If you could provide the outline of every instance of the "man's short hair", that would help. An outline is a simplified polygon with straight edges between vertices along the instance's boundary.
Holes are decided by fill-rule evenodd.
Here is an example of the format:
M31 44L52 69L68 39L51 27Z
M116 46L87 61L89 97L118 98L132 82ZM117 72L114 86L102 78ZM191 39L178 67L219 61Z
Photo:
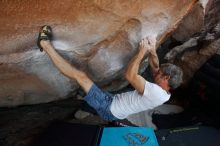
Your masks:
M183 73L181 68L173 64L169 63L163 63L165 64L161 64L160 69L164 74L165 75L171 76L170 77L170 78L168 82L171 89L177 89L175 88L179 87L182 82Z

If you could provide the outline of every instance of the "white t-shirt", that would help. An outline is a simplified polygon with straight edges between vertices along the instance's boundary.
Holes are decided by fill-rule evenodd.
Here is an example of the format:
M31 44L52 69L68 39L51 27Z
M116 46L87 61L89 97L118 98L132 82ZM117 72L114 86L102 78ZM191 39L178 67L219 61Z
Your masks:
M119 119L123 119L127 117L128 115L136 113L150 109L152 109L160 105L169 100L170 96L166 91L156 84L146 81L143 95L139 94L136 90L124 93L114 95L112 103L110 107L110 110L115 117Z

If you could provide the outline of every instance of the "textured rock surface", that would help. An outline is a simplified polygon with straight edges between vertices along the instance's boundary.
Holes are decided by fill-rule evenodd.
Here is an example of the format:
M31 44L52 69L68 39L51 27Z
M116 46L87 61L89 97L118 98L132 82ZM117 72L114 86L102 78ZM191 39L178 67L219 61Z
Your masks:
M70 80L59 73L45 53L42 53L37 50L36 43L39 27L45 24L51 25L54 32L54 39L53 44L59 51L62 55L79 68L87 72L90 77L99 85L111 87L118 87L122 86L123 74L124 70L132 56L134 55L137 49L138 43L141 39L149 35L157 37L158 45L164 41L178 25L183 18L196 4L197 0L166 0L142 1L122 0L118 1L106 0L95 0L91 1L71 0L56 1L40 0L29 1L23 0L15 0L13 1L5 0L0 2L0 38L1 42L0 55L0 106L12 106L26 104L32 104L51 101L66 97L75 91L78 87L76 82Z
M184 85L188 85L187 84L192 78L195 72L210 58L220 50L220 17L218 13L220 12L220 1L218 0L213 0L215 1L207 2L207 7L209 7L205 10L203 24L205 24L201 27L201 31L197 33L196 32L192 33L192 34L191 38L188 37L186 42L179 46L174 47L170 52L166 54L165 58L171 62L173 62L182 68L184 72Z
M3 146L30 146L32 142L33 139L37 139L46 127L51 123L55 121L64 121L81 122L74 119L73 118L73 113L81 106L82 102L78 100L69 98L58 102L54 102L43 104L27 106L23 106L14 108L1 108L0 113L1 118L0 121L0 145Z
M202 3L197 3L191 13L184 18L181 22L177 29L172 35L176 40L181 41L185 41L189 38L194 34L197 32L199 32L202 28L204 24L204 13L205 13L204 9L201 4Z

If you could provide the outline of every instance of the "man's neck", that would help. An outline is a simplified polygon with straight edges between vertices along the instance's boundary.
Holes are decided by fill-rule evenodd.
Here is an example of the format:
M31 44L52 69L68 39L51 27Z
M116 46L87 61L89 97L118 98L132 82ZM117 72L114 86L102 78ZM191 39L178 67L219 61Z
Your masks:
M168 86L159 86L166 91L166 92L170 94L170 93L169 90L170 92L170 87Z

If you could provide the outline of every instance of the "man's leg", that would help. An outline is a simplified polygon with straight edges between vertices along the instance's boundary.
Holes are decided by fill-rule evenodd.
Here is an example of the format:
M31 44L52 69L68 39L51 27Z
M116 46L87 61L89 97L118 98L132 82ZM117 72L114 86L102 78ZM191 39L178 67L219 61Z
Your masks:
M77 69L73 66L72 66L56 52L54 48L49 41L42 40L41 42L40 40L40 44L43 49L49 56L58 69L66 76L76 80L87 94L84 99L85 99L88 104L97 110L98 113L103 119L111 121L117 119L111 114L110 109L110 105L112 101L112 99L110 96L110 94L108 94L102 91L95 85L93 85L93 81L90 79L88 77L85 73Z
M50 41L51 40L52 32L51 28L48 26L43 26L41 31L40 32L38 40L38 46L46 52L53 62L58 69L66 76L72 79L75 79L87 94L85 98L84 98L88 104L97 110L97 111L104 119L111 120L115 119L115 118L111 113L109 108L112 100L112 98L104 92L98 88L88 76L83 72L77 69L73 66L72 66L63 58L56 52Z
M93 81L83 72L77 69L73 66L72 66L63 58L56 52L54 48L50 42L51 41L46 40L42 40L41 39L40 44L43 49L49 56L57 68L66 76L72 79L75 79L83 89L86 93L88 93L93 84Z

